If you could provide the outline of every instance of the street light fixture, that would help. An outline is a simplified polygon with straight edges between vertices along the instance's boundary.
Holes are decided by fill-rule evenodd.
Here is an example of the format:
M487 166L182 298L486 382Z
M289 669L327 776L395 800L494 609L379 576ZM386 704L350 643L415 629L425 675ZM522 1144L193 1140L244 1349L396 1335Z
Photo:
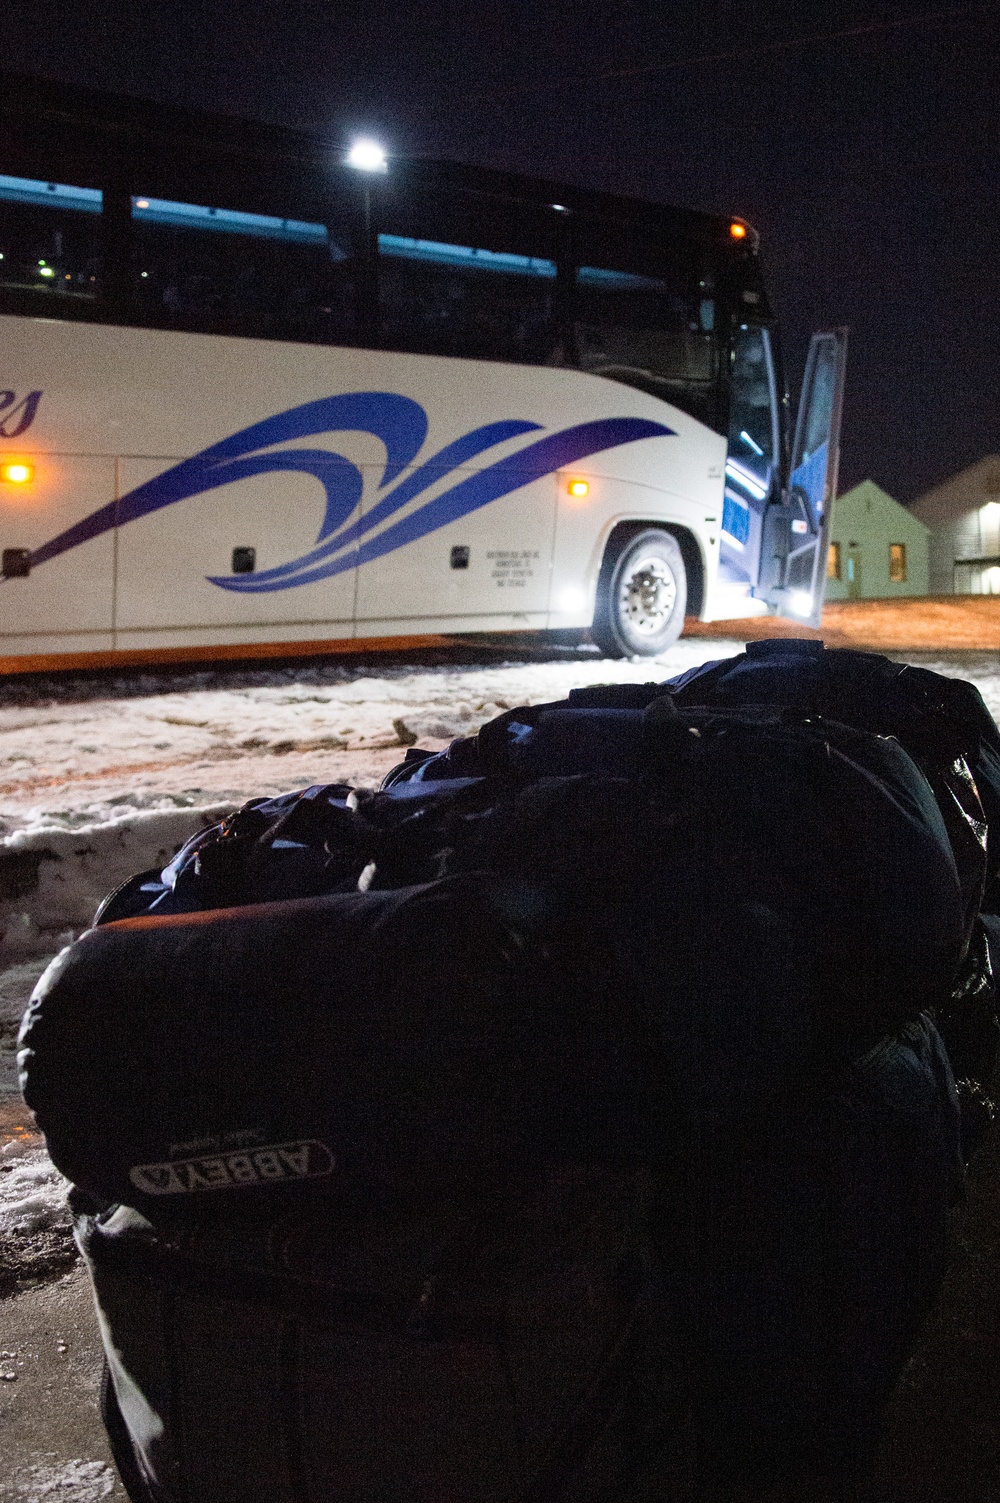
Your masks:
M364 172L386 172L388 167L386 152L378 143L368 138L359 138L351 146L345 159L347 165Z

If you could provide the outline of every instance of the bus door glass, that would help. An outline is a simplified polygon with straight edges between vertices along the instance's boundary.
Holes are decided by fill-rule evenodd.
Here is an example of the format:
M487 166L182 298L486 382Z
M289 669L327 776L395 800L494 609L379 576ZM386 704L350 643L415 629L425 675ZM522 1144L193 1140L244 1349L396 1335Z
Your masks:
M769 330L745 324L734 331L730 348L730 401L720 557L720 577L730 582L758 585L764 514L778 487L779 441L777 385Z
M378 344L401 355L383 365L392 390L417 402L427 414L428 432L424 449L385 494L366 481L363 507L367 518L377 511L381 519L359 552L357 621L394 623L401 632L433 620L460 630L462 622L517 616L527 625L545 625L557 484L552 475L510 489L485 505L463 513L461 490L480 472L517 451L534 425L559 427L558 377L536 369L564 364L558 328L557 216L552 210L483 194L429 188L390 171L373 195L372 213L377 248ZM474 435L496 425L496 437Z
M843 393L846 366L847 330L840 329L811 336L792 449L788 482L782 499L769 510L762 554L762 574L765 561L770 558L774 568L764 596L779 613L817 627L820 622L825 584L831 513L836 486Z

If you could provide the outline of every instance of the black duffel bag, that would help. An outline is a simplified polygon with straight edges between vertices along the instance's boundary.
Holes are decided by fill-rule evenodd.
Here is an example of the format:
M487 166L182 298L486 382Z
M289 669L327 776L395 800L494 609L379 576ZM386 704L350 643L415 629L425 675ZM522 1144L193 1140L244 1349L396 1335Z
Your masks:
M993 1120L1000 1033L998 989L992 960L1000 953L1000 733L978 689L970 683L879 655L845 650L827 651L820 642L792 639L748 643L744 654L702 665L672 680L668 686L678 707L735 707L756 704L780 705L801 713L831 716L863 729L897 738L927 776L946 823L963 889L969 944L950 995L939 1002L934 1013L957 1078L963 1118L963 1155L970 1158Z
M235 1503L258 1497L494 1503L598 1503L684 1494L710 1475L751 1485L791 1476L853 1487L870 1460L881 1406L940 1277L948 1212L960 1190L957 1105L947 1061L923 1009L949 987L965 944L963 897L945 827L927 781L897 742L780 711L680 712L662 695L644 709L534 712L493 738L488 776L400 784L370 797L332 788L257 804L115 898L148 914L100 925L62 955L39 984L20 1037L23 1087L57 1164L77 1184L78 1232L94 1278L113 1378L107 1414L129 1485L164 1503Z
M927 778L946 826L962 888L967 944L950 992L939 997L933 1011L957 1079L962 1109L964 1158L971 1157L993 1120L1000 1031L998 986L993 961L1000 952L1000 733L978 689L968 682L872 653L826 649L819 640L769 639L747 644L745 653L702 664L664 683L601 685L573 691L561 704L516 708L484 727L477 738L461 738L437 756L414 748L386 780L390 785L475 775L504 755L511 734L558 709L640 710L669 693L678 708L732 710L766 706L804 717L823 717L899 741Z

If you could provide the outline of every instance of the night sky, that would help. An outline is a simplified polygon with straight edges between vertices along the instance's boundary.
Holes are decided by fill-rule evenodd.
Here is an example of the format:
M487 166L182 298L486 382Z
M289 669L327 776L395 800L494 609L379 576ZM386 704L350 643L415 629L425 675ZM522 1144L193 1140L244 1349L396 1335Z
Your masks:
M749 4L747 0L708 0L699 7L645 1L357 0L352 4L211 0L105 5L36 0L3 10L3 66L52 78L322 130L335 145L363 130L399 153L494 166L749 218L760 230L771 292L782 319L789 377L794 396L811 328L846 323L851 333L840 489L869 475L904 503L987 452L1000 451L998 240L1000 236L1000 5Z

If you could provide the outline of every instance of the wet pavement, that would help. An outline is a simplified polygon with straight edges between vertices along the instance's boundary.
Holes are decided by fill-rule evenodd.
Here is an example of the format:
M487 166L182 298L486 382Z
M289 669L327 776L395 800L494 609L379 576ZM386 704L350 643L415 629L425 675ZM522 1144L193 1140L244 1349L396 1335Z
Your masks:
M127 1494L118 1479L104 1433L98 1406L101 1367L98 1329L88 1281L80 1264L56 1281L0 1302L0 1466L0 1499L5 1503L127 1503Z
M8 1232L0 1247L0 1503L127 1503L127 1495L114 1469L98 1407L101 1366L101 1344L89 1283L64 1225L21 1236ZM18 1021L45 961L38 960L0 972L0 1174L13 1172L13 1165L40 1154L44 1144L29 1110L17 1093L13 1046ZM2 1149L16 1143L13 1160Z

